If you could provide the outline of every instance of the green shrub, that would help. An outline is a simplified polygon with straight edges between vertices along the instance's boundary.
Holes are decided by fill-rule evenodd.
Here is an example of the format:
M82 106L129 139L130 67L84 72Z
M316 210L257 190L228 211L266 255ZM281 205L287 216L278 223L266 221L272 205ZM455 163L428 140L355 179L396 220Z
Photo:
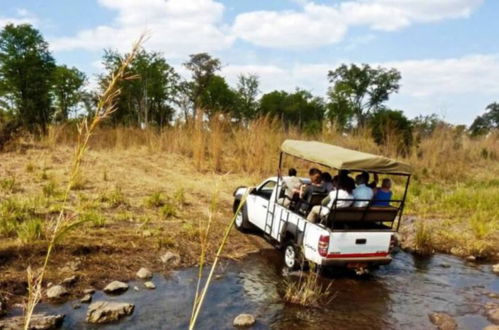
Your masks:
M17 236L21 243L26 244L30 244L37 240L44 238L43 224L42 220L38 218L33 218L35 219L30 219L20 224L16 230Z
M50 180L49 182L45 184L42 188L43 195L48 198L51 197L58 195L56 184L53 180Z
M160 211L162 216L165 218L175 217L176 215L176 209L175 205L169 202L167 202L161 209Z
M4 191L13 193L14 192L17 190L18 184L15 178L16 177L8 177L10 178L5 178L0 180L0 188Z
M100 214L95 211L89 211L80 215L80 221L84 222L88 222L92 224L93 226L98 227L102 227L105 225L106 219Z
M154 192L150 195L150 196L145 199L144 204L148 207L161 207L165 205L166 201L166 200L163 195L162 192L158 191Z
M120 187L115 187L114 189L105 193L101 195L100 200L102 202L106 202L112 207L117 207L121 205L126 205L128 204L125 196Z

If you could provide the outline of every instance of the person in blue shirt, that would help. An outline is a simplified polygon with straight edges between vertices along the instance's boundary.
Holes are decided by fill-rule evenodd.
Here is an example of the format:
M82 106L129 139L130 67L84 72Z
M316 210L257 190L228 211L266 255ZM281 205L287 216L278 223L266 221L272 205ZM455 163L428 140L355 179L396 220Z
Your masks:
M382 180L382 184L381 188L377 189L374 195L373 206L390 206L390 201L392 198L391 184L391 180L387 178L386 178Z

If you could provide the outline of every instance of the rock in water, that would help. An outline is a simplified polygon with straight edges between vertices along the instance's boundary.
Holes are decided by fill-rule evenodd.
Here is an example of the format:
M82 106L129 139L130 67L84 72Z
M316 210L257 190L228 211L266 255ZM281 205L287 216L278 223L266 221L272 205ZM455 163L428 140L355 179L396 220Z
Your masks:
M499 275L499 264L496 264L492 266L492 270L495 274Z
M240 314L234 319L233 324L236 327L247 327L251 326L255 324L256 320L254 316L250 314Z
M149 281L148 281L144 283L144 286L148 289L155 289L156 287L153 282Z
M457 329L457 324L451 316L445 313L438 312L434 312L436 313L433 313L429 316L432 323L436 325L439 330L453 330Z
M120 293L126 291L128 288L128 284L118 281L114 281L110 283L103 289L104 292L109 293Z
M145 268L141 268L136 274L136 276L140 279L148 279L152 278L152 273L149 269Z
M79 302L84 303L90 303L92 299L92 295L91 294L87 294L79 300L81 301Z
M37 314L33 314L31 320L30 325L30 329L43 330L54 329L59 328L62 324L64 319L64 315L55 315ZM1 320L0 321L0 329L5 330L14 330L23 329L24 323L24 316L19 316Z
M91 294L95 293L95 289L93 288L88 288L90 289L85 289L83 292L86 294Z
M487 317L490 321L496 324L499 324L499 304L491 303L487 303L485 306Z
M63 286L59 285L54 285L49 288L46 293L47 297L51 299L56 299L60 298L65 295L69 293L68 292Z
M177 266L180 264L180 255L176 253L168 252L165 253L165 254L160 257L160 260L165 264L168 266L176 267Z
M124 317L132 314L134 309L134 305L129 303L121 302L116 302L98 301L91 304L88 309L87 314L87 322L92 323L104 323L113 322L118 320Z

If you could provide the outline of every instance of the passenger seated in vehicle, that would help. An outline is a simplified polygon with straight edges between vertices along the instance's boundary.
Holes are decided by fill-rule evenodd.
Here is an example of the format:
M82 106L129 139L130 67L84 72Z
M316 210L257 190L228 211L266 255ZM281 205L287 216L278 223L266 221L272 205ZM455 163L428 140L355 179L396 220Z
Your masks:
M300 191L300 198L305 201L308 201L312 195L312 194L317 193L324 193L327 191L322 183L321 175L322 173L319 169L315 168L311 168L309 171L310 181L311 179L311 184L307 185L302 185Z
M286 197L280 198L278 202L282 205L286 207L288 207L295 196L295 193L299 190L302 183L300 179L296 177L297 173L296 169L292 168L290 168L288 172L288 177L283 177L283 188L285 189L285 193L284 191Z
M366 185L372 189L375 189L377 186L379 181L379 177L378 177L377 173L374 173L374 177L373 181L369 183L369 173L363 170L362 175L365 176L365 182L367 183Z
M345 183L349 188L350 186L352 190L355 189L355 181L349 175L350 172L347 170L340 170L338 174L333 179L333 181L337 182L341 181Z
M367 185L366 176L362 174L360 174L356 176L356 180L357 186L353 191L353 196L355 200L353 207L364 207L368 206L374 195L373 190L369 187Z
M336 198L338 198L335 207L338 208L345 208L351 206L354 198L352 194L352 189L346 182L338 181L338 190L335 189L330 192L327 197L323 200L322 205L317 205L312 208L306 219L313 223L317 223L320 217L327 217L334 205Z
M391 186L392 184L390 179L386 178L382 180L382 184L381 188L377 189L374 195L373 201L373 205L376 206L390 206L390 200L392 199L392 195Z
M323 185L328 193L334 189L335 189L333 181L333 179L330 173L326 172L323 172L321 176L322 182Z

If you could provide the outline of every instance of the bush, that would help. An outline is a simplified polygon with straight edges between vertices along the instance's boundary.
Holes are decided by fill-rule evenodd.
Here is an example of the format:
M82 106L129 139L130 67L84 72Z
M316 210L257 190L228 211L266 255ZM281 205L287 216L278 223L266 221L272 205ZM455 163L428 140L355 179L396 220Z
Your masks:
M375 142L379 145L395 144L397 149L397 153L404 155L408 154L412 145L412 127L411 123L407 117L405 117L402 111L396 111L388 109L382 109L374 113L370 119L369 124L372 130L372 135Z
M161 207L165 205L166 201L162 193L163 192L157 191L155 192L153 192L149 197L145 199L145 205L148 207Z

